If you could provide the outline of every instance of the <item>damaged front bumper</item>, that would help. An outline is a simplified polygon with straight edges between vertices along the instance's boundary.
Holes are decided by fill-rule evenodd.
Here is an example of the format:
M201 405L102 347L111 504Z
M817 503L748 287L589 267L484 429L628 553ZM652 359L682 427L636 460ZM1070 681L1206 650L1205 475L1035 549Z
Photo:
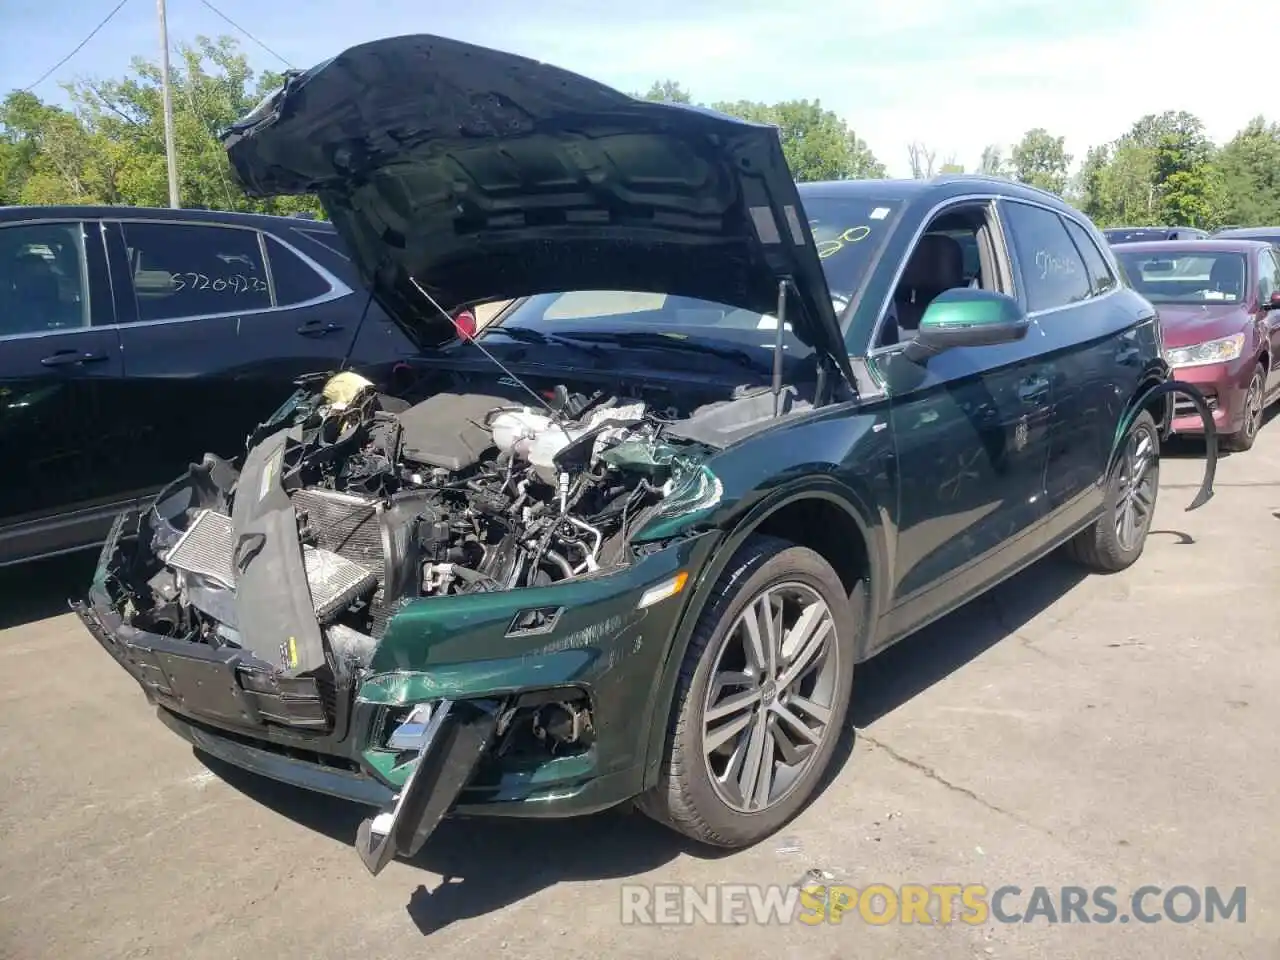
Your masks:
M325 691L309 677L272 676L268 683L251 654L164 636L131 626L113 581L131 544L122 516L107 537L89 595L71 606L94 638L139 684L166 726L209 756L276 780L378 809L359 826L356 843L362 862L376 875L393 857L413 857L446 814L557 817L593 812L623 802L643 790L645 752L662 670L688 594L651 603L652 587L699 568L714 548L714 533L681 539L607 575L539 589L411 602L393 617L367 671L344 689ZM519 724L574 697L590 713L590 745L560 752L500 752ZM562 611L550 627L530 632L517 624L524 609L550 606ZM309 722L323 716L324 728Z

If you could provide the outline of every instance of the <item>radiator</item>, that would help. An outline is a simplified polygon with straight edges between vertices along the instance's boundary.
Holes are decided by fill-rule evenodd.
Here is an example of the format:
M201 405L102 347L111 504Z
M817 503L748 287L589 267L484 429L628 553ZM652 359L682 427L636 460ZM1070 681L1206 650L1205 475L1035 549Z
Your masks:
M181 571L204 576L234 591L235 579L232 564L235 538L230 517L211 510L202 510L170 550L160 557L167 565ZM358 597L373 590L379 581L375 571L332 550L303 544L302 553L308 583L317 618L323 623L346 608ZM380 557L375 559L380 569Z

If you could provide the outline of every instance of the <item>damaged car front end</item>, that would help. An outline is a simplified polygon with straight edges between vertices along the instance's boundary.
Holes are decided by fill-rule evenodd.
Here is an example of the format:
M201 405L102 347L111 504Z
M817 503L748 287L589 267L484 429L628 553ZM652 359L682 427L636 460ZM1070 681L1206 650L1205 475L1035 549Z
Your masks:
M636 789L626 781L638 760L633 718L649 714L654 684L626 684L618 673L656 677L682 607L682 592L716 542L715 531L692 531L687 523L719 503L719 483L703 462L710 450L697 440L664 439L640 406L604 406L563 426L529 408L496 406L487 421L493 442L482 459L455 470L438 465L443 456L413 447L413 408L387 413L372 385L341 373L328 387L357 386L351 401L332 400L321 390L294 402L288 423L251 447L241 470L210 455L162 492L132 530L119 521L106 545L88 601L77 608L87 627L141 685L168 725L208 753L306 787L385 807L360 828L360 854L375 873L395 853L412 855L447 809L513 805L526 815L544 799L584 811L609 806ZM457 398L436 393L424 405Z
M642 102L532 61L436 38L401 38L365 45L297 75L226 137L233 168L251 193L317 192L377 298L425 352L451 340L451 315L472 303L571 290L650 290L722 303L774 317L778 337L793 329L815 352L816 387L803 398L783 379L779 348L770 379L707 399L705 386L660 408L635 391L595 389L566 373L553 390L535 392L498 362L491 376L389 395L350 371L305 386L252 436L240 466L210 455L165 489L137 523L120 518L106 544L88 597L75 609L102 646L136 679L170 728L213 756L287 782L379 808L358 830L359 855L374 874L395 856L413 856L446 812L565 816L607 808L642 792L649 726L662 710L658 684L689 595L723 534L710 519L725 495L714 456L741 439L822 403L847 376L848 362L818 260L774 130L692 110Z

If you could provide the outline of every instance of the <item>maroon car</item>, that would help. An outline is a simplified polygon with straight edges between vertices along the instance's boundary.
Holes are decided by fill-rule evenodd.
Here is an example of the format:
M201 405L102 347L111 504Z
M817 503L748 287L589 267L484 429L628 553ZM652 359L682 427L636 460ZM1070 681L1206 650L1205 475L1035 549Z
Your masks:
M1271 244L1256 240L1204 240L1139 242L1111 248L1133 285L1158 308L1165 340L1165 354L1176 379L1196 385L1208 398L1224 448L1239 451L1250 449L1262 424L1264 408L1280 395L1280 372L1272 361L1280 356L1280 254ZM1178 400L1172 427L1175 433L1203 433L1202 421L1189 402Z

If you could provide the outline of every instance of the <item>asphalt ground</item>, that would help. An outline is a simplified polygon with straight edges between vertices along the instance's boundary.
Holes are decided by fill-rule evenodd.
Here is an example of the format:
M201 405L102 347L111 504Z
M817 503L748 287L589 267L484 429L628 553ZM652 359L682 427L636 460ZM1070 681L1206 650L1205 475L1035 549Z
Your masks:
M1185 513L1203 468L1193 443L1164 458L1156 525L1140 563L1120 575L1087 577L1053 557L860 668L840 769L815 803L782 834L748 851L718 857L690 847L640 815L616 812L569 822L446 821L419 857L369 878L350 846L363 810L267 782L203 758L160 725L137 688L65 610L65 597L85 585L94 559L87 554L0 572L0 956L65 960L135 957L234 958L582 957L889 958L1274 958L1280 955L1280 824L1274 810L1280 792L1278 575L1280 571L1280 424L1270 424L1252 451L1221 460L1217 496L1200 511ZM1113 922L1050 922L1043 910L1026 922L870 923L855 906L836 923L745 924L716 923L624 924L624 903L664 904L678 922L684 910L654 887L683 883L702 896L735 884L793 886L807 875L822 884L854 887L953 884L1021 888L1001 904L1004 915L1026 913L1035 887L1046 886L1061 907L1061 887L1115 887L1119 911ZM1246 887L1246 918L1141 921L1129 913L1130 895L1147 884L1162 890L1143 901L1147 916L1161 916L1163 890ZM1174 913L1186 917L1192 905L1184 891ZM872 898L871 917L882 915L888 900Z

